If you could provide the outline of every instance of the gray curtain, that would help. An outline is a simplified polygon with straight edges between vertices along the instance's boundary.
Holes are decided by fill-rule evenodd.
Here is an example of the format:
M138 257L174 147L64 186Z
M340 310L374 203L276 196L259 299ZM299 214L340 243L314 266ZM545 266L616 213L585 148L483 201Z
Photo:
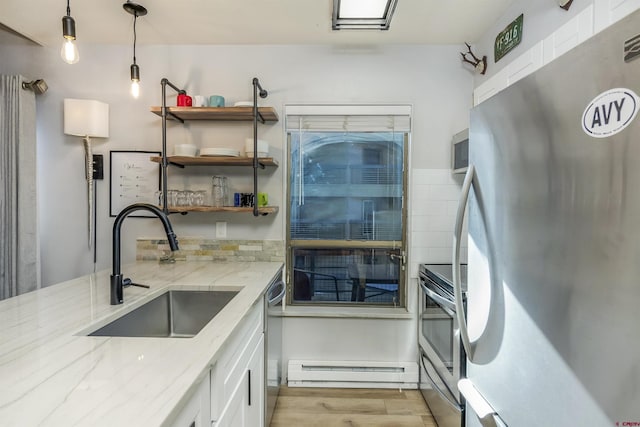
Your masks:
M8 76L0 75L0 243L0 300L34 290L40 287L38 234L37 225L36 161L36 115L35 94L29 90L22 89L23 78L19 76Z

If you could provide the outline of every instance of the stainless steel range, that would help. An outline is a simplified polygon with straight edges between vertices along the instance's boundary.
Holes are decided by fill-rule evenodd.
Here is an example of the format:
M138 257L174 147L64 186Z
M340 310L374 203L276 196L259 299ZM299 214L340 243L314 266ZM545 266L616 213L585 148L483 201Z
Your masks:
M465 376L466 355L460 340L453 289L452 264L424 264L420 266L419 279L421 291L419 324L420 390L432 413L439 427L457 427L464 426L464 403L457 386L458 381ZM461 270L463 285L463 300L466 301L466 266L462 265Z

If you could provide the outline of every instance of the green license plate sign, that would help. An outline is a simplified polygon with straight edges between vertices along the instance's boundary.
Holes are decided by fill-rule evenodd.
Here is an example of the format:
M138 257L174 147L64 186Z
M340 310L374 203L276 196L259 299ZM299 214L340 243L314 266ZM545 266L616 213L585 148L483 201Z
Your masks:
M494 48L494 61L497 62L520 43L522 39L523 23L523 14L522 14L512 22L501 32L496 37Z

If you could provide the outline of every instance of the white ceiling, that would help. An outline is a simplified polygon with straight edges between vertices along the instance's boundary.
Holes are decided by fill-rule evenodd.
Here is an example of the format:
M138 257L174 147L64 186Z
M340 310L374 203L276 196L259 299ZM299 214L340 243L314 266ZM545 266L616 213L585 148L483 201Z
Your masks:
M459 44L476 41L498 18L514 0L399 0L389 31L331 31L332 0L135 0L149 10L148 15L137 19L138 44L383 44L400 43ZM62 42L62 16L66 14L66 0L0 0L0 23L42 45L55 46ZM122 9L123 0L71 0L71 16L75 18L78 43L116 44L131 43L133 17Z

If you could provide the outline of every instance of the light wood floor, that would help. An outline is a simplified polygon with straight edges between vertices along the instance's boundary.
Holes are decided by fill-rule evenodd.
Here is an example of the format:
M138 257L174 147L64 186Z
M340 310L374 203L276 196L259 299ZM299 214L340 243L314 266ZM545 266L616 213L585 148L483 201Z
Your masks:
M381 389L352 389L283 387L279 396L270 427L422 427L437 427L419 391L415 390Z

